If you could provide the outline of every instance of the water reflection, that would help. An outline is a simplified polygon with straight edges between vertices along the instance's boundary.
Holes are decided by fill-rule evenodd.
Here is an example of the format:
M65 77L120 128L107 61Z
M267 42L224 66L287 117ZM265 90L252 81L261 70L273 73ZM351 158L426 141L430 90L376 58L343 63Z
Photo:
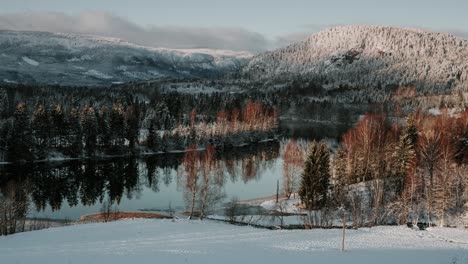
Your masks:
M180 196L176 201L168 200L153 201L152 203L162 207L170 203L180 207L183 196L181 192L182 187L175 178L182 165L184 153L167 155L157 155L140 158L93 161L92 160L57 163L42 163L18 166L0 166L0 192L6 192L6 186L13 184L17 186L22 186L30 198L34 212L39 212L47 210L54 212L60 211L63 207L72 208L77 207L81 209L103 203L107 199L120 206L122 210L128 210L122 203L126 201L145 198L143 194L149 191L156 193L163 191L170 191ZM222 186L229 182L234 185L259 180L265 170L271 169L279 154L280 145L276 141L257 145L233 149L217 155L215 167L216 183ZM73 216L58 214L63 217L76 218L77 214Z

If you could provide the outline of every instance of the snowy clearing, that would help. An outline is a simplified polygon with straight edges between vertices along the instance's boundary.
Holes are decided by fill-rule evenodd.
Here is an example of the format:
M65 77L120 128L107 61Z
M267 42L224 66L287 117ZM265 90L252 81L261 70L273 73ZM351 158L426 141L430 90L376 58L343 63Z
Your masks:
M468 230L462 229L432 228L427 231L418 231L404 227L378 227L347 231L347 252L340 252L341 230L305 230L273 231L248 227L242 227L209 221L165 220L127 220L108 223L79 225L16 234L0 238L0 249L1 263L113 263L255 263L282 263L289 261L315 263L468 263Z

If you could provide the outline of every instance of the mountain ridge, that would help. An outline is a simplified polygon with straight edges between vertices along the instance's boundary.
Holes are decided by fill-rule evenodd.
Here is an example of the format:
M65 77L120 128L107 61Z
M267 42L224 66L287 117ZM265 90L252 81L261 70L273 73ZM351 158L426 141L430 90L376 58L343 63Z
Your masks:
M468 91L468 40L463 39L446 33L433 33L418 29L412 29L382 26L356 25L333 27L311 35L304 40L276 50L263 53L253 57L247 65L241 70L242 76L252 80L285 80L297 77L308 77L319 79L325 88L330 90L337 89L341 87L414 86L420 91L441 93L453 90Z
M218 78L228 72L238 69L252 57L252 53L222 50L153 48L135 44L120 39L86 35L25 31L0 31L0 58L2 62L0 66L0 82L9 83L79 85L108 85L122 82L152 80L166 77L177 78Z
M391 90L397 87L414 87L419 94L444 94L456 91L468 92L468 40L445 33L429 32L421 29L366 25L348 25L332 27L311 35L303 40L281 48L255 55L247 52L201 49L173 49L142 46L122 39L87 35L41 32L0 30L0 83L53 84L80 86L110 85L116 83L156 80L168 77L172 79L231 79L241 79L265 84L290 82L294 80L311 80L323 89L331 91L345 88L362 89L358 92L380 90Z

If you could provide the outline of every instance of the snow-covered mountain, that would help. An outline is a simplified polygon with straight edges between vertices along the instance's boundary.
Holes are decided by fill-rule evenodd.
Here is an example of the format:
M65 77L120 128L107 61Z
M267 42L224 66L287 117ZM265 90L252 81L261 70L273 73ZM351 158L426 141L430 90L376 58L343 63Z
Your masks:
M342 87L365 88L407 86L415 86L419 92L432 92L441 93L460 89L468 92L468 40L441 33L431 33L420 30L378 26L338 26L319 32L302 41L280 49L258 55L251 60L247 66L242 69L243 75L253 80L269 80L273 79L290 80L294 77L312 78L322 83L327 90Z
M127 42L119 39L90 36L41 32L26 32L0 31L0 82L35 83L55 83L65 85L107 85L120 82L150 80L166 77L182 78L187 77L218 77L228 72L237 70L250 59L253 55L247 52L237 52L221 50L195 49L173 49L145 47Z
M448 34L426 32L421 30L378 26L359 26L355 25L334 27L317 33L302 41L280 49L263 53L254 57L252 53L218 50L196 49L189 50L145 47L114 38L41 32L26 32L0 31L0 82L35 83L55 83L65 85L107 85L120 82L153 80L166 77L179 78L203 77L207 78L220 77L227 73L240 73L245 79L269 83L277 81L290 81L299 77L319 82L325 88L330 90L342 87L358 88L361 93L377 92L400 86L413 86L421 93L445 93L460 90L468 93L468 41Z

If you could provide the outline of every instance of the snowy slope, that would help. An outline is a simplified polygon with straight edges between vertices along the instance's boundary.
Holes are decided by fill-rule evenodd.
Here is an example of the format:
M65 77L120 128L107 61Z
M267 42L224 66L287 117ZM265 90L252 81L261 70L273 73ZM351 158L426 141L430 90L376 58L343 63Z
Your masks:
M0 31L0 80L22 83L54 83L74 85L106 85L119 82L150 80L166 77L182 78L187 77L216 77L238 69L252 57L251 53L220 50L198 49L175 49L147 47L130 43L119 39L83 35L61 34L42 32L24 32Z
M273 78L287 80L295 76L310 77L320 80L327 90L337 88L341 85L345 85L357 88L375 87L385 87L389 85L414 85L419 91L436 92L443 92L455 89L463 90L468 92L468 40L458 38L448 34L427 32L420 30L378 26L338 26L319 32L302 41L280 49L264 53L254 57L242 71L244 75L256 80L267 80Z
M34 263L38 264L73 263L127 264L132 263L270 263L359 263L468 263L468 231L460 229L432 229L428 231L417 231L404 227L377 227L369 229L349 230L347 234L347 251L343 253L339 251L341 239L341 230L310 230L276 231L235 226L221 223L179 220L172 222L168 220L129 220L108 223L71 226L17 234L0 238L0 249L1 263Z

